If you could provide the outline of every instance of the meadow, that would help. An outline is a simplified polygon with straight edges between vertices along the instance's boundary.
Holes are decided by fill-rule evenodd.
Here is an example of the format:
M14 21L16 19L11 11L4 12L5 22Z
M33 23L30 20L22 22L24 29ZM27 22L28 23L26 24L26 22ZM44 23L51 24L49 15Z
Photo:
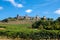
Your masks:
M56 40L54 39L58 40L60 39L56 37L59 35L60 35L60 30L45 30L35 29L31 28L31 24L0 24L0 39L3 40L50 40L51 39ZM57 36L57 34L58 34L58 35ZM50 38L51 37L53 38Z

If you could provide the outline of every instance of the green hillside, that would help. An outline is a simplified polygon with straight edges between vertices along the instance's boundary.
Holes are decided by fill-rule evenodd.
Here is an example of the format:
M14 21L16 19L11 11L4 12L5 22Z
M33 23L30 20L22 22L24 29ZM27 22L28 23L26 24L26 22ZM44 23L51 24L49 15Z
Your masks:
M31 40L29 39L34 40L38 40L42 39L40 40L47 39L45 40L50 39L54 39L55 40L55 39L59 40L60 38L60 17L55 20L50 19L52 18L45 18L47 19L42 18L38 21L35 22L31 24L26 23L28 24L23 23L25 24L13 24L12 21L11 22L12 24L9 24L9 22L6 22L0 23L0 37L2 38L3 37L15 39L16 37L17 39L20 38L22 40L22 39L25 40L26 39L27 40Z

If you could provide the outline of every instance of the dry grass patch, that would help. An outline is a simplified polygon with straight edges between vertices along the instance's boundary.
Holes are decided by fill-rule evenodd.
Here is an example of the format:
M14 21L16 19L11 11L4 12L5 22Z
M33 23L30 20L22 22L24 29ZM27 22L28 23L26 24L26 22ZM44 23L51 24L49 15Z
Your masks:
M0 28L0 30L5 30L5 28Z

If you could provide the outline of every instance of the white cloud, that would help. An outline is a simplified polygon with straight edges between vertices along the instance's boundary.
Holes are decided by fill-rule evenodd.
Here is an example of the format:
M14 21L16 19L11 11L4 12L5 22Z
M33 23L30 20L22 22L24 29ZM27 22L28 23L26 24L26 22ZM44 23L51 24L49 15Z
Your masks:
M31 13L33 11L30 9L28 9L24 12Z
M60 14L60 9L58 9L54 11L54 13L59 14Z
M0 6L0 10L2 10L4 8Z
M20 8L24 6L21 4L17 4L17 8L18 7Z
M21 8L24 6L21 4L19 4L14 1L16 0L4 0L11 3L16 7Z

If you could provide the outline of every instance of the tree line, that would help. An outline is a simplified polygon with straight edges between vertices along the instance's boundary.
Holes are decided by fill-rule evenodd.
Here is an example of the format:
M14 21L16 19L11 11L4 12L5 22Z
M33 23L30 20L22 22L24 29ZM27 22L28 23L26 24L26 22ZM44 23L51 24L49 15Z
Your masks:
M54 20L51 18L44 19L42 18L41 20L37 21L36 22L32 24L32 28L42 29L51 30L60 30L60 17L59 17L55 20Z

